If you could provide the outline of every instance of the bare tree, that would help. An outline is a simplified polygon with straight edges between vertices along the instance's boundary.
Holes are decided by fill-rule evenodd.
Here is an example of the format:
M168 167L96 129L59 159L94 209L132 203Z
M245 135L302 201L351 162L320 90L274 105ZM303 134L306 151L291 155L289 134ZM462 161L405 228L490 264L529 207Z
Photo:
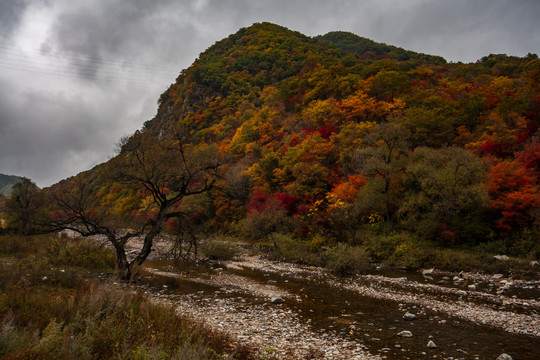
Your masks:
M61 212L53 223L53 227L74 230L83 236L104 235L116 250L119 278L126 280L132 279L138 266L142 265L152 250L153 241L162 231L167 220L184 215L179 209L182 200L187 197L208 192L213 186L220 163L216 146L206 144L194 145L187 142L187 133L179 130L173 140L159 140L155 133L148 131L143 133L137 132L131 137L123 139L119 145L119 154L108 163L103 176L111 183L121 184L149 200L143 210L147 216L143 218L116 214L112 209L114 204L105 202L86 181L73 181L67 186L57 188L53 195L53 201ZM128 240L138 236L144 236L143 246L133 260L128 261L125 250Z

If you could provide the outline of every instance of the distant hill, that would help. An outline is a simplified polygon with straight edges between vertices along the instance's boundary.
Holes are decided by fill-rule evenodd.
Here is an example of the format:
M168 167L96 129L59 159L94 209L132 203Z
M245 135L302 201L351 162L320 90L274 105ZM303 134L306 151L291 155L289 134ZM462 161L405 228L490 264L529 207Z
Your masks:
M0 174L0 194L8 196L11 194L12 188L12 187L23 179L22 177L11 175Z

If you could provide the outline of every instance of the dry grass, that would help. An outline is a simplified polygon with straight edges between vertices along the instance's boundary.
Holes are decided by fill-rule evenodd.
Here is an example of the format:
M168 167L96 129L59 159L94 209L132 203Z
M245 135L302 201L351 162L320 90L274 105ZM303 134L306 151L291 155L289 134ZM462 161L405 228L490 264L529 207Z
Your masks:
M108 251L92 243L55 238L51 236L28 237L2 237L0 239L0 253L3 259L0 263L0 272L6 276L0 277L0 349L0 357L4 359L221 359L225 353L235 353L234 358L245 359L252 358L250 349L244 348L235 349L227 339L175 314L174 309L154 304L141 295L103 285L91 278L99 271L113 271L114 259Z

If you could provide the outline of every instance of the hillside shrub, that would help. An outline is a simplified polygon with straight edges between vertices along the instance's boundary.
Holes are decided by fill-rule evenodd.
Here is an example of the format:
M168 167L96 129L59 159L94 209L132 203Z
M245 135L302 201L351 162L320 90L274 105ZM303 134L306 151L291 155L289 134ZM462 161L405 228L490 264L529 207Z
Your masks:
M270 250L269 257L276 260L293 262L308 265L321 266L322 262L320 256L314 251L312 251L312 244L293 237L291 234L287 234L273 233L270 238L272 239L274 246Z
M360 273L366 273L370 268L370 263L368 254L363 248L356 246L352 246L342 243L340 243L335 246L327 249L322 254L327 268L339 275L352 275Z
M210 260L221 261L225 261L232 260L240 254L240 250L237 245L233 243L231 239L228 240L226 239L211 238L201 243L200 250L203 256Z

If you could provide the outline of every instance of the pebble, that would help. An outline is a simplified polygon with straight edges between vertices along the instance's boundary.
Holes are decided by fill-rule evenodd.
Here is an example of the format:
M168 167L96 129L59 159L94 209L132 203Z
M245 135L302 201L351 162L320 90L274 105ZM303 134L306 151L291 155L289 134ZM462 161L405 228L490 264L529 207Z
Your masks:
M427 343L427 347L429 348L433 348L432 349L437 347L435 343L431 340Z

